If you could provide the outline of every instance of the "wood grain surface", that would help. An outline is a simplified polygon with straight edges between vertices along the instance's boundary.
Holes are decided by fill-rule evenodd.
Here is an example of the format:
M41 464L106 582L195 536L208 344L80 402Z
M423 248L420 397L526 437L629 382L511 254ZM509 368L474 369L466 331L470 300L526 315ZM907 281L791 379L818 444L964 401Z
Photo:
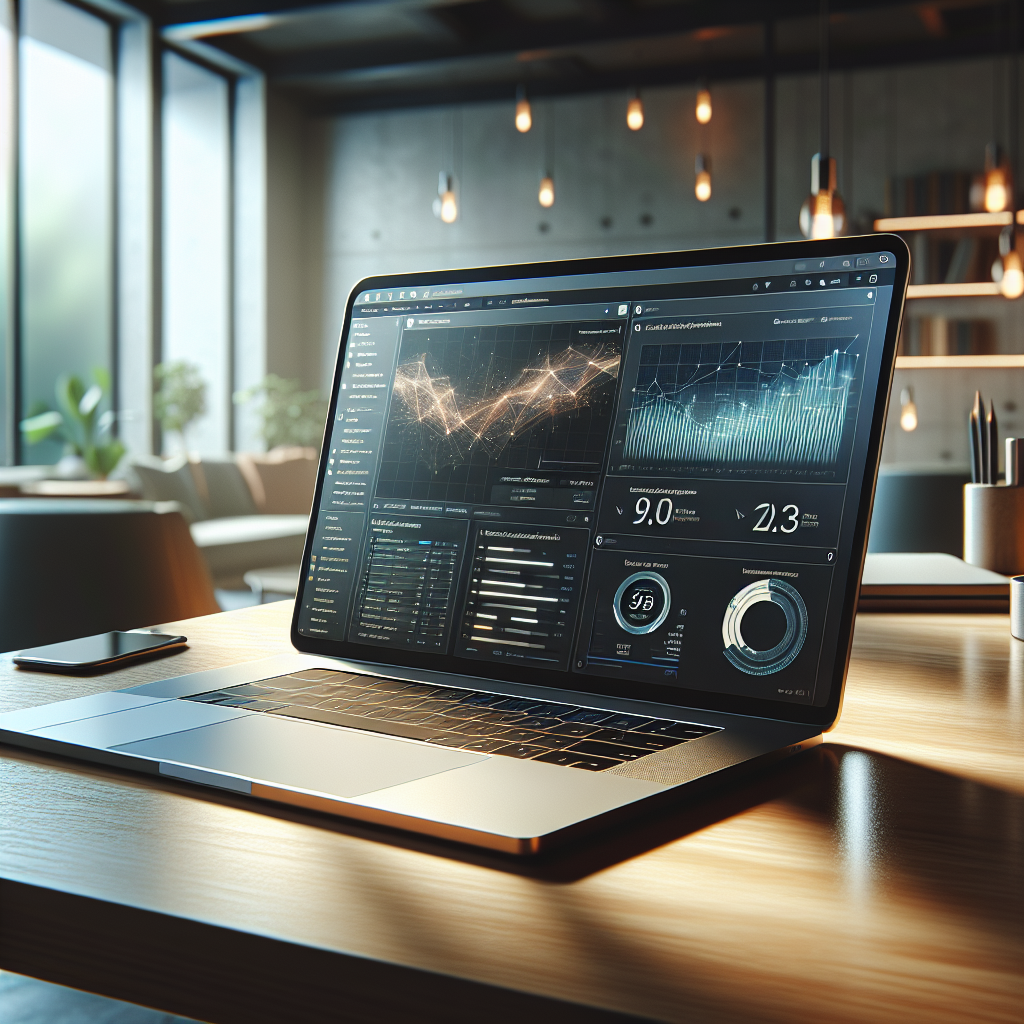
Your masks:
M388 831L6 747L0 750L0 967L210 1020L581 1020L621 1016L701 1022L1017 1022L1024 1002L1024 904L1021 866L1024 849L1024 644L1010 638L1007 616L861 615L841 722L824 744L758 777L530 864ZM285 650L289 602L175 623L193 645L180 655L87 679L18 672L0 655L0 711L262 657Z

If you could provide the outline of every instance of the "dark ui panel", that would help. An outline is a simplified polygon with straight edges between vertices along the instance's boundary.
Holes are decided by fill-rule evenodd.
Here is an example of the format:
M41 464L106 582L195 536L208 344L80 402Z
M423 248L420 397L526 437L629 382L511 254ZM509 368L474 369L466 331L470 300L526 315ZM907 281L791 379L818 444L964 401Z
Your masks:
M662 555L639 557L635 554L597 550L594 555L575 668L597 674L777 700L811 701L832 571L829 565L790 564L738 558Z
M527 506L561 509L592 509L610 427L624 325L602 321L422 329L404 331L385 431L381 466L374 496L381 501L408 500Z
M582 585L585 556L589 537L589 531L578 529L478 526L474 542L465 606L455 651L458 656L493 661L516 661L534 663L537 667L567 669Z
M354 609L350 638L355 641L443 653L447 648L456 583L465 541L466 523L443 519L403 520L380 517L372 519L364 559L360 586Z
M838 539L845 493L844 484L817 484L695 479L674 481L610 478L606 485L598 526L601 534L629 534L659 540L706 540L834 549Z

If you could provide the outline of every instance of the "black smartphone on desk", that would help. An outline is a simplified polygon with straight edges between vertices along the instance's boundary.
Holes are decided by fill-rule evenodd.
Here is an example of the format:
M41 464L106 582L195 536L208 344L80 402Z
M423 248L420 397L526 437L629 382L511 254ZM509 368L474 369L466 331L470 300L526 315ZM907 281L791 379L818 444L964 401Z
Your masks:
M62 673L81 673L120 666L129 662L176 649L184 648L187 644L186 636L152 632L110 632L23 650L12 659L18 667Z

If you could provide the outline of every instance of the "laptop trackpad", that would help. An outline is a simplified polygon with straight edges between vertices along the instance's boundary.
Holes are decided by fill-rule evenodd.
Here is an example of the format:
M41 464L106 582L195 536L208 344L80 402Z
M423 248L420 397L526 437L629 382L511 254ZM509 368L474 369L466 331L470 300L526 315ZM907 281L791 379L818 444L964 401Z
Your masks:
M123 744L112 749L242 777L254 781L341 797L354 797L476 763L485 756L273 716L254 714L241 718L196 729Z

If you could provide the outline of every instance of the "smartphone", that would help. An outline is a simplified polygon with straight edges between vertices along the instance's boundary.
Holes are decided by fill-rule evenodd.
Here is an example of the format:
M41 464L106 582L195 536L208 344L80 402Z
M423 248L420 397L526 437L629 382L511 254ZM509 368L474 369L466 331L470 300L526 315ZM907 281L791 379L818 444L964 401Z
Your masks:
M186 636L143 631L139 632L110 632L23 650L12 659L19 667L67 673L85 672L107 667L118 667L127 662L186 647Z

